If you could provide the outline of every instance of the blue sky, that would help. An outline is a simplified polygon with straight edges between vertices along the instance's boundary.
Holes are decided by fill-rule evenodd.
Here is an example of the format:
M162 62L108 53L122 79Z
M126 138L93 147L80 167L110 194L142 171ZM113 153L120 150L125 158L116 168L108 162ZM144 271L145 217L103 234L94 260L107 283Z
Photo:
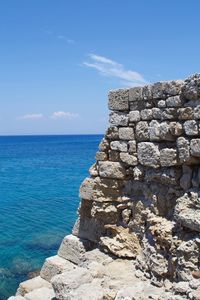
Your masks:
M67 134L90 133L103 133L107 125L108 114L107 105L107 94L110 89L138 85L163 80L184 78L191 74L200 71L200 0L170 0L166 1L156 0L142 0L138 1L130 0L83 0L5 0L0 2L0 128L0 135L19 134Z

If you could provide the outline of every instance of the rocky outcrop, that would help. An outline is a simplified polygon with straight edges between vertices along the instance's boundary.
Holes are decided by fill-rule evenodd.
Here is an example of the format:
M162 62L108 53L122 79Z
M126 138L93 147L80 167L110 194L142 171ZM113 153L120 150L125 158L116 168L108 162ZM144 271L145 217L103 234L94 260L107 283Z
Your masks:
M47 259L43 267L39 278L35 281L41 283L32 290L27 283L21 284L17 292L26 299L32 299L30 295L34 290L48 289L60 300L77 299L106 299L110 300L133 299L137 300L142 299L199 299L200 283L200 136L200 74L195 74L184 81L180 80L156 83L152 85L127 89L121 89L109 92L110 125L104 137L99 146L99 150L96 155L96 162L90 169L90 177L85 179L80 189L81 202L78 211L79 216L73 230L73 235L68 236L64 239L57 256ZM50 288L46 283L51 282Z

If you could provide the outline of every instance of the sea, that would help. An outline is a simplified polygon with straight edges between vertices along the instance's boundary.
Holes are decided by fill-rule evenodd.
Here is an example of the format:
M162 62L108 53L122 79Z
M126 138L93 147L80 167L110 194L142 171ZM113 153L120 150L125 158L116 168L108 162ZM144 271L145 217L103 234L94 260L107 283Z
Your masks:
M0 300L4 300L15 293L19 283L37 274L45 259L50 256L55 255L64 236L70 233L77 216L77 210L79 203L79 187L84 178L89 175L88 170L91 165L95 162L95 154L98 148L102 135L50 135L48 136L1 136L0 139Z

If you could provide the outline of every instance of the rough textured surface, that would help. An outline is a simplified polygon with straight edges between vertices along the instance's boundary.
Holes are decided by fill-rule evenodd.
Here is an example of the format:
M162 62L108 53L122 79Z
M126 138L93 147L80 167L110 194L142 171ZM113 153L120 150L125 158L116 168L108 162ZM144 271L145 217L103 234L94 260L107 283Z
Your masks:
M90 169L90 177L85 179L80 188L81 203L78 212L79 216L73 230L73 235L65 237L57 255L67 262L60 263L58 258L53 263L51 258L47 260L41 272L43 277L51 281L57 300L84 300L88 299L105 300L139 300L150 299L159 300L200 299L200 186L200 74L195 74L184 81L180 80L164 82L160 82L142 87L116 90L109 93L110 125L100 144L96 157L96 162Z

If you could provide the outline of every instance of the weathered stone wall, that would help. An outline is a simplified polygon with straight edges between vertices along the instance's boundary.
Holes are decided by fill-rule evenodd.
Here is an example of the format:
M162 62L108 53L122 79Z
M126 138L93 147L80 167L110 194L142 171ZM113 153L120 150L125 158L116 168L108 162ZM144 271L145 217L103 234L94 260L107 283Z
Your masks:
M99 150L96 155L96 162L90 169L90 178L85 179L80 189L81 203L79 209L79 217L74 227L73 234L98 244L103 250L121 257L137 258L137 267L159 282L164 278L183 280L188 280L195 276L200 277L200 247L200 200L199 196L200 170L200 75L196 74L183 81L181 80L156 83L148 86L117 90L109 92L110 126L99 146Z

